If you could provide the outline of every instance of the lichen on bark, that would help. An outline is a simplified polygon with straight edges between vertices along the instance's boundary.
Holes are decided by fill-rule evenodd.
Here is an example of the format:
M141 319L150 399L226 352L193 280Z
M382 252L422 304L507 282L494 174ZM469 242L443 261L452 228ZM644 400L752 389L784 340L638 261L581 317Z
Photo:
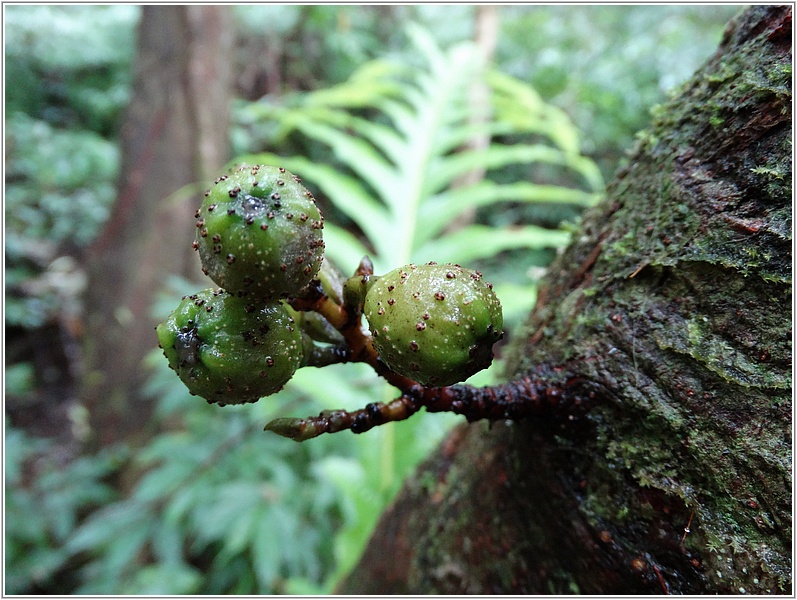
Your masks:
M359 567L341 589L348 592L401 593L787 593L791 586L791 359L791 7L755 5L729 25L719 50L671 101L655 110L653 122L607 190L607 201L584 216L581 233L552 268L523 332L515 337L508 377L543 373L554 383L575 377L599 390L589 407L576 407L551 421L462 426L421 469L419 477L433 486L408 484L380 526L401 535L386 536L378 529ZM403 550L380 584L367 578L397 543Z

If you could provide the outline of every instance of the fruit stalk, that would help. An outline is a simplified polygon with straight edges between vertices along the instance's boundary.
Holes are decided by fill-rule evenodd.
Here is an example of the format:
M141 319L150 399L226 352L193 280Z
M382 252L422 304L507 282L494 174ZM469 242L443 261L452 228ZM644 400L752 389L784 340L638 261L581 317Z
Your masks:
M592 403L597 394L585 380L573 377L567 379L560 385L551 385L551 379L525 377L502 385L479 387L463 384L434 388L425 387L413 382L400 396L388 403L372 403L361 409L349 412L344 410L323 411L317 417L276 419L267 424L265 429L299 442L314 438L322 434L350 430L354 433L362 433L389 422L405 420L423 408L430 412L452 412L464 416L470 422L486 419L490 421L532 418L557 418L574 419Z

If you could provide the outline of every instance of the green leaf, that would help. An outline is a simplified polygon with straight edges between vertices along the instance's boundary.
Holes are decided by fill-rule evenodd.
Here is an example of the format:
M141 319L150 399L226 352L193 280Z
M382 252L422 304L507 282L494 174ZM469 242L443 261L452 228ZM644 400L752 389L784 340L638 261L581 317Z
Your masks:
M555 148L541 144L517 144L511 145L493 144L486 149L468 150L449 156L439 158L434 161L430 169L430 175L424 191L428 194L434 194L444 189L456 178L475 169L495 169L514 164L545 163L562 166L569 166L574 160Z
M67 542L67 547L70 552L75 552L87 550L97 550L129 532L138 529L142 521L146 520L146 516L142 513L140 505L134 502L120 502L108 506L92 514L90 518L77 529Z
M202 573L185 564L157 564L146 566L134 573L132 580L127 583L121 593L127 595L152 595L156 596L189 595L199 593L202 580Z
M324 233L324 237L326 245L325 254L325 260L331 260L333 264L340 268L347 267L350 271L354 271L350 266L359 264L360 259L366 255L372 255L373 251L364 246L362 242L350 232L329 222L325 222Z
M365 63L345 82L329 88L319 90L307 96L306 101L308 106L344 107L352 108L369 107L379 103L383 98L401 94L401 86L395 78L403 72L407 70L406 66L392 61L381 59L376 59Z
M425 242L435 236L458 216L471 209L504 201L531 203L558 203L573 204L586 207L594 205L600 196L576 189L553 185L536 184L528 182L518 182L510 184L496 184L488 179L470 186L458 188L451 188L432 197L421 207L419 218L425 225L417 239L419 243Z
M240 156L241 161L253 163L278 164L307 180L314 183L324 190L330 200L357 224L368 235L369 239L378 239L387 228L390 218L380 203L367 193L362 185L354 178L344 174L330 166L319 163L314 163L302 157L282 157L269 153Z
M454 262L465 264L474 261L491 257L503 251L518 248L562 247L570 240L570 234L560 230L552 230L530 225L518 228L505 229L498 231L492 227L480 225L470 225L438 239L430 241L415 252L415 262L425 262L431 260Z
M395 174L390 164L366 141L359 139L317 120L307 120L297 123L297 128L303 132L307 137L326 143L340 160L351 167L357 174L383 197L387 195L389 190L395 183Z

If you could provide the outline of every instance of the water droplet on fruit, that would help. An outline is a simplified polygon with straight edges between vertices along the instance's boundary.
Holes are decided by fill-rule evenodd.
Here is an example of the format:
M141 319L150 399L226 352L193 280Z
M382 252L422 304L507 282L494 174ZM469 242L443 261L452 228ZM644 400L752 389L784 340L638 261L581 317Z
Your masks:
M241 206L244 217L256 217L262 214L265 210L266 206L261 198L247 194L242 197Z

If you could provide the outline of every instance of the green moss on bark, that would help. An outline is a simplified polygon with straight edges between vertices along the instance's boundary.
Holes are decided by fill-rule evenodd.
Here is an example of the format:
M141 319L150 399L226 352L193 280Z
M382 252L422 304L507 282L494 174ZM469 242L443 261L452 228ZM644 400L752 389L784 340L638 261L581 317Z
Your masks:
M752 35L745 21L730 28L725 47L670 103L659 108L650 131L642 135L632 160L609 187L606 204L585 219L586 241L570 249L561 262L588 267L553 278L551 297L566 300L539 307L526 336L537 344L525 347L514 367L514 374L526 372L541 361L560 361L581 375L602 382L612 400L593 412L594 440L588 450L596 456L587 470L588 490L580 510L595 530L618 524L654 527L684 541L676 545L681 560L668 559L667 543L650 543L647 554L665 583L693 569L694 579L686 589L755 593L786 592L790 583L791 439L791 183L790 54L783 51L777 27ZM676 519L652 516L664 510L682 521L680 536ZM759 17L766 19L766 7L758 7ZM688 536L681 533L691 519ZM656 509L647 500L656 495Z
M422 469L443 481L437 495L422 496L410 486L398 499L394 515L406 516L408 560L403 566L407 593L788 593L791 585L791 360L791 8L755 5L729 27L720 50L670 102L657 109L652 127L639 137L637 148L609 187L605 203L585 215L581 234L551 269L535 309L510 352L507 376L543 375L556 387L569 376L592 385L591 406L575 406L550 421L463 427ZM367 556L384 555L392 540L378 533ZM440 579L439 573L465 573L463 578ZM473 538L485 552L473 553Z

